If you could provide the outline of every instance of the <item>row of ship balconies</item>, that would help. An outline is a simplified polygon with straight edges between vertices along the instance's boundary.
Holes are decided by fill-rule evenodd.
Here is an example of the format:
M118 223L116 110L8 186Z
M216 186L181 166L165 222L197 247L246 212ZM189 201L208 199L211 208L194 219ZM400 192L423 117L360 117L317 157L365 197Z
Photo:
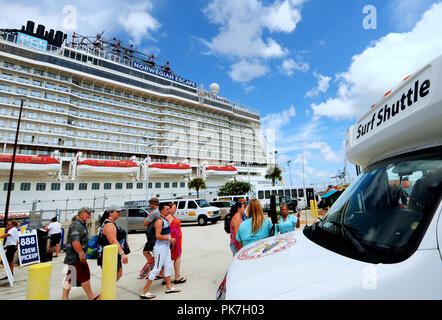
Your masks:
M103 88L94 84L81 83L73 78L36 69L31 70L31 68L21 65L17 66L9 62L4 61L1 66L5 69L14 70L17 74L17 82L38 87L42 87L44 83L40 80L45 80L44 88L52 90L75 94L85 98L125 107L129 107L134 106L136 110L139 107L136 102L144 102L147 104L163 107L167 106L178 110L177 114L182 115L184 111L195 114L195 120L201 115L205 116L210 121L218 125L226 125L233 128L236 125L242 129L251 125L249 122L233 119L224 115L206 111L200 108L196 109L185 105L180 105L165 101L156 101L145 97L141 97L135 94L131 94L126 91L122 92L116 89ZM14 76L3 72L1 78L11 81L15 81ZM91 94L84 92L78 92L74 89L64 85L77 88L85 91L89 91ZM37 78L32 80L27 78L31 74ZM54 80L62 83L58 85L53 84ZM156 113L161 113L161 110L155 110ZM127 100L121 100L122 96ZM51 82L47 82L49 77ZM216 119L209 119L211 117ZM18 73L22 74L21 77Z
M66 113L76 117L89 118L93 120L102 120L107 122L111 121L127 125L133 125L141 128L142 124L139 119L147 120L150 122L159 122L161 125L150 123L145 124L150 128L160 130L168 130L172 127L169 125L163 125L164 120L168 120L174 124L185 126L191 126L185 130L189 132L193 127L189 120L178 114L172 115L177 118L169 116L164 119L160 117L141 112L137 112L131 111L132 114L122 114L119 109L113 108L113 109L105 107L101 108L93 103L91 107L86 103L81 103L75 100L63 101L60 99L55 100L55 96L46 93L42 98L40 91L38 96L31 92L30 96L35 98L27 104L32 108L40 109L40 103L34 100L43 100L41 108L47 111ZM210 124L202 123L204 119L200 118L196 124L199 130L217 131L219 136L223 133L229 135L233 129L222 129L210 126ZM241 135L244 138L251 138L255 135L250 128L246 128L240 132L234 132L235 137ZM10 85L0 84L0 91L8 93L14 93ZM67 109L61 105L55 105L47 104L48 100L55 102L60 102L68 107ZM20 100L17 98L11 103L15 105L20 105ZM16 90L15 94L28 94L28 92L20 92L20 90ZM124 115L122 117L111 117L112 114ZM73 110L72 105L77 106L81 110ZM101 112L99 113L90 112L91 108ZM0 98L3 102L7 102L7 97Z

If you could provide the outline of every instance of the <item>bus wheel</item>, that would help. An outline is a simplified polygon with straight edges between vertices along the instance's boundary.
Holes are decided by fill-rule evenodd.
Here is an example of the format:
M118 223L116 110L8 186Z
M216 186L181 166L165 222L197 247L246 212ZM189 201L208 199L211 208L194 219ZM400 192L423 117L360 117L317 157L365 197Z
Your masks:
M198 217L198 225L202 226L207 224L207 220L205 216L202 215Z

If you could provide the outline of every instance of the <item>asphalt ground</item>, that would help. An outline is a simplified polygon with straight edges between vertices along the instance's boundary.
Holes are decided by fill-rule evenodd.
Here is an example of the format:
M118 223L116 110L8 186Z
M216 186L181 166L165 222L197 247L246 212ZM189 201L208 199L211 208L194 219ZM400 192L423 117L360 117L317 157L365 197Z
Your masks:
M226 234L223 227L224 223L222 220L215 224L209 224L205 226L189 223L182 223L183 242L181 268L181 275L187 279L186 283L173 285L182 292L170 294L165 294L166 286L162 285L161 280L155 281L151 286L149 291L156 295L155 300L211 300L215 299L216 292L233 258L229 245L230 235ZM131 252L128 256L129 262L123 266L123 275L117 284L116 300L139 300L139 294L147 281L137 279L140 271L146 262L145 258L142 253L146 239L145 233L130 233L128 237ZM11 288L8 281L0 281L0 300L26 300L28 273L29 267L14 266L15 282ZM50 300L57 300L61 299L63 280L66 270L66 266L63 262L65 253L61 253L58 257L49 262L52 266L50 290ZM96 260L88 260L91 273L91 288L97 294L101 292L101 280L102 270L97 265ZM82 287L72 287L69 298L73 300L87 300ZM306 220L309 225L316 219L306 210L301 213L301 229L305 226ZM4 269L0 266L0 278L6 275Z

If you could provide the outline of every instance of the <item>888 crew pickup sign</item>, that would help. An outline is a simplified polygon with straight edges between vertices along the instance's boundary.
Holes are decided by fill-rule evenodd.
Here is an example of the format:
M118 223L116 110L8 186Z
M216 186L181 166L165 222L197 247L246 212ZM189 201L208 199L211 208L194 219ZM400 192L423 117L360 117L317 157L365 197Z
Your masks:
M32 264L39 263L40 259L38 247L37 234L33 233L29 234L24 234L19 236L19 242L18 246L20 266L26 266Z

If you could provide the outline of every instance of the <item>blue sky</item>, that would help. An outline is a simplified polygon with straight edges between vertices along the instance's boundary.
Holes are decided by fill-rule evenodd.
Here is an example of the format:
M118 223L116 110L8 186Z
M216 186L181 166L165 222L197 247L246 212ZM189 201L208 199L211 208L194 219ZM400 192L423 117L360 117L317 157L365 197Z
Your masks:
M323 186L337 181L329 178L344 168L345 157L344 142L347 129L393 86L428 61L442 53L442 2L430 0L192 0L183 1L177 0L83 1L38 1L21 1L2 3L4 9L0 14L1 27L21 27L28 18L52 28L59 28L71 35L73 31L85 35L93 35L104 30L105 39L120 38L127 47L131 42L141 51L152 53L162 62L169 61L173 71L182 77L203 85L207 91L213 81L222 87L218 95L260 110L263 129L270 141L273 137L280 165L286 169L290 159L293 184L302 184L302 158L304 162L305 182ZM348 171L355 176L354 166L348 163ZM287 183L291 181L287 169L283 175Z

